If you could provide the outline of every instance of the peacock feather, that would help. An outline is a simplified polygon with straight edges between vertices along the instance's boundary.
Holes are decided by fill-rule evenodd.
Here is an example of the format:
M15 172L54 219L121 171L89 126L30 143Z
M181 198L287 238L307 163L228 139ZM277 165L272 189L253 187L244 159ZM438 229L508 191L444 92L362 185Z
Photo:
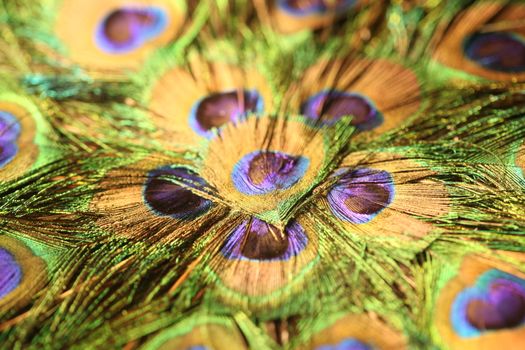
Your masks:
M378 1L356 0L190 0L0 0L0 325L0 349L171 349L194 350L258 349L373 350L428 349L523 349L525 340L525 4L509 0Z

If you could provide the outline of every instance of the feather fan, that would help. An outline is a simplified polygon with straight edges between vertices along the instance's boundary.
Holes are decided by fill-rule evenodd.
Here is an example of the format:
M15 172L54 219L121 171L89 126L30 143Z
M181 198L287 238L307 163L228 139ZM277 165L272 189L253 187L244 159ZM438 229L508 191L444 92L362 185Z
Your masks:
M171 0L0 0L0 349L179 349L188 350L271 349L364 350L437 349L524 349L525 343L525 6L521 1L493 0L384 0L212 0L193 1Z

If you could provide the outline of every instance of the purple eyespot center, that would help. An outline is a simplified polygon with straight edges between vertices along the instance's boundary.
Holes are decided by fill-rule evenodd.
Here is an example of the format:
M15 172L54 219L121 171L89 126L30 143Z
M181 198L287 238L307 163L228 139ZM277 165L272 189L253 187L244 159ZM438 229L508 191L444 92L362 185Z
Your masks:
M5 141L12 141L16 140L19 136L21 131L21 127L19 122L15 116L8 112L0 110L0 140Z
M164 216L168 216L179 219L193 218L202 214L208 210L211 206L211 201L203 198L194 193L191 189L198 189L202 190L206 184L204 180L199 177L190 170L182 167L176 167L164 166L149 172L147 180L144 187L143 194L144 200L150 209L158 215Z
M281 152L271 151L255 151L244 156L235 166L232 173L232 181L236 188L242 193L252 195L266 194L278 190L283 190L291 187L299 181L303 177L309 166L309 161L306 157L300 156L296 156Z
M245 221L235 228L222 249L222 253L227 259L256 260L260 261L267 260L287 260L301 252L306 247L308 240L303 228L296 221L292 221L285 227L284 232L273 225L270 224L256 218Z
M322 345L315 348L315 350L374 350L374 348L356 339L352 338L348 338L343 340L337 344L333 345Z
M161 34L167 26L168 22L168 17L166 13L163 9L156 7L132 7L117 9L108 14L101 22L95 34L95 40L98 46L104 51L109 53L120 54L127 53L143 45L145 42L154 38Z
M229 122L235 123L241 121L244 117L250 113L258 113L263 111L263 100L259 93L255 90L235 90L222 92L213 93L199 100L192 109L189 121L191 126L196 132L202 136L209 137L213 136L212 129L221 127Z
M468 303L467 310L467 318L474 327L480 330L486 330L507 328L511 328L517 326L523 322L525 318L525 291L503 281L496 281L490 285L489 290L485 298L474 298Z
M481 66L485 68L501 72L514 73L525 72L525 40L517 34L506 32L494 32L490 33L476 33L468 37L464 43L464 49L467 57Z
M478 336L484 332L520 327L525 325L525 280L500 270L492 269L480 275L473 286L465 289L459 293L454 302L452 308L451 318L454 328L458 334L464 337L469 337Z
M12 161L18 152L17 140L18 140L21 130L21 126L19 122L15 116L8 112L4 111L0 111L0 169L2 168Z
M13 255L7 250L3 248L0 248L0 300L7 295L17 287L19 286L22 279L22 271L21 267L18 263Z
M338 170L333 176L338 178L336 182L327 194L327 198L330 209L335 216L344 221L351 222L357 224L365 223L371 220L392 202L394 195L394 188L392 176L388 172L373 169L363 168L352 170L343 168Z
M278 7L288 12L298 15L319 14L323 14L328 12L332 12L346 10L352 7L356 4L356 0L285 0L278 0Z
M361 131L365 131L373 129L382 124L383 120L382 114L377 110L372 102L364 96L354 93L331 91L322 91L312 96L302 104L300 113L314 121L319 122L323 125L331 125L337 122L344 116L353 116L351 124Z

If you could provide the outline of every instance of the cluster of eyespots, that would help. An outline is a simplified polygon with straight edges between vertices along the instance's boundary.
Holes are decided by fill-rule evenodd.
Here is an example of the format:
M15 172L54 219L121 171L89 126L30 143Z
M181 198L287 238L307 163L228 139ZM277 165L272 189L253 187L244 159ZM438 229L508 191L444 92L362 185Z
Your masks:
M246 155L238 161L233 170L231 176L233 183L239 192L250 195L263 195L274 191L287 189L294 185L303 177L309 166L310 162L305 156L295 156L283 152L271 151L255 151Z
M199 100L193 107L190 113L189 123L193 130L202 136L209 138L214 135L212 130L220 127L229 122L235 123L242 120L248 113L258 113L263 111L263 100L259 93L255 90L245 90L236 90L213 93Z
M318 14L322 14L327 12L340 11L346 10L355 5L356 4L356 0L286 0L277 0L277 6L284 10L297 15Z
M468 58L484 68L507 73L518 73L525 72L525 40L517 34L509 32L479 32L471 35L464 41L464 49L465 53Z
M159 35L165 30L168 24L168 16L163 9L156 7L132 7L128 8L120 8L111 12L102 19L95 33L95 42L102 51L113 54L125 54L138 48Z
M305 102L301 105L301 114L311 119L324 125L331 125L337 122L344 116L353 116L351 124L361 131L371 130L382 124L383 120L383 116L375 107L372 101L362 95L354 93L342 92L334 90L322 91L312 96Z
M287 260L295 256L305 249L308 243L308 239L302 226L294 220L290 221L283 231L272 225L256 218L252 218L243 222L237 227L233 231L222 249L222 254L229 259L268 261L269 260Z
M327 194L327 198L330 209L335 216L344 221L359 224L365 223L371 220L392 202L394 195L394 185L392 177L387 171L383 171L366 168L353 169L343 168L335 172L332 176L337 179L335 183Z
M22 277L22 271L21 267L18 263L13 255L7 250L3 248L0 248L0 300L10 293L12 291L20 284Z
M143 193L144 200L150 209L158 215L165 216L169 216L178 219L185 219L194 218L206 212L212 205L211 201L203 198L194 193L191 189L202 189L206 186L206 182L190 170L183 167L176 167L164 166L148 172L148 178L144 186Z
M456 332L463 337L476 337L487 331L494 331L518 327L525 326L525 280L508 273L496 269L492 269L487 271L478 277L474 285L461 291L456 297L452 306L451 313L451 321Z
M21 127L16 117L9 113L4 111L0 111L0 169L9 163L16 155L18 151L18 147L16 143L21 131Z
M343 340L337 344L333 345L322 345L315 348L315 350L373 350L373 347L370 346L358 340L352 338L348 338Z

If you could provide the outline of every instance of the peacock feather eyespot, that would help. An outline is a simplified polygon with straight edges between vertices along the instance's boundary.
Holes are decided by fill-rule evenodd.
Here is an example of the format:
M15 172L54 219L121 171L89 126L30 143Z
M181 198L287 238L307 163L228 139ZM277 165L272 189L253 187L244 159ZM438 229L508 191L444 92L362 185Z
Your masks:
M392 328L387 324L375 317L371 317L366 314L347 314L328 326L324 325L309 341L298 349L304 350L308 349L321 350L398 350L407 348L405 336L400 332Z
M294 220L289 223L283 231L272 225L256 218L251 218L250 220L246 220L233 230L222 249L222 253L226 258L231 259L259 261L288 260L303 251L308 243L308 239L302 226Z
M259 113L264 110L263 99L257 90L240 89L221 92L214 92L202 98L195 104L191 110L189 120L190 125L195 132L202 136L210 138L214 135L213 129L219 128L229 122L237 123L251 113Z
M21 267L12 254L7 250L3 248L0 248L0 300L3 298L16 288L17 288L21 281L22 277L22 271Z
M156 238L170 240L187 239L193 234L196 222L207 222L208 218L218 214L223 208L217 205L213 205L211 200L204 198L208 192L207 184L200 175L192 170L194 165L186 160L174 158L161 153L155 153L148 156L111 169L100 180L97 185L97 191L92 197L89 203L90 210L98 214L96 222L98 227L118 237L124 237L135 240Z
M25 243L20 240L2 235L0 238L0 315L16 307L22 307L30 301L38 290L43 287L47 279L47 264L31 250Z
M168 20L168 15L162 8L151 6L145 6L143 7L122 7L108 13L101 21L95 33L95 40L100 49L108 53L115 54L127 53L136 49L159 35L166 28Z
M356 339L351 338L347 338L338 343L334 345L321 345L315 348L315 350L374 350L374 348L363 342Z
M177 167L163 166L149 172L144 187L143 193L144 201L151 210L158 215L167 216L178 219L185 219L194 218L203 214L211 207L212 202L197 195L190 190L193 189L202 189L206 182L189 169L182 167ZM179 182L183 182L186 186L173 182L174 179Z
M525 279L520 278L506 272L496 269L490 269L479 276L473 286L466 288L458 294L452 306L451 313L451 320L454 328L459 335L463 337L475 337L485 332L516 328L525 325Z
M217 129L221 130L228 124L234 124L244 121L248 115L259 114L264 110L272 110L272 93L267 80L262 74L252 67L242 67L227 63L210 61L198 57L191 60L192 70L201 74L192 74L184 67L176 67L169 69L150 85L148 108L151 112L150 117L156 128L167 136L162 138L166 146L170 147L173 143L173 133L177 134L177 139L180 144L199 144L206 139L213 139L217 133Z
M331 125L335 123L343 116L352 116L351 124L363 134L356 136L366 138L373 135L378 135L398 127L418 111L422 103L421 90L418 78L414 71L400 64L384 59L355 58L343 60L321 60L307 69L302 76L301 80L290 88L290 92L296 94L290 100L290 108L299 112L318 126Z
M322 175L323 163L328 146L323 131L314 130L306 124L304 118L290 119L281 119L265 116L251 116L236 124L230 123L224 126L219 137L212 138L208 145L205 160L199 171L212 187L218 189L221 195L233 207L282 228L291 219L288 215L299 199L315 185ZM308 135L312 136L307 139L297 135ZM279 137L267 137L270 135L279 135Z
M37 140L37 121L41 120L38 111L33 104L22 98L10 96L5 100L0 98L0 181L5 181L17 177L34 166L38 159L39 155L39 148L40 144Z
M458 73L464 72L469 75L462 75L468 78L480 78L501 81L523 81L525 77L525 33L522 20L525 15L525 6L519 3L509 4L496 1L482 1L474 4L458 14L445 33L436 33L436 38L439 42L433 55L434 59L442 65L451 68L448 73L453 77L462 78Z
M11 162L14 158L18 152L18 147L16 143L16 140L4 140L0 137L0 169L2 168Z
M0 110L0 140L5 141L9 141L16 140L19 136L21 132L21 126L16 116L11 113L7 111Z
M134 0L130 1L116 0L69 0L57 2L53 10L57 12L54 25L54 33L60 40L70 59L75 63L89 69L117 72L139 69L141 65L153 51L167 44L178 36L185 23L187 4L181 0Z
M499 251L497 256L491 255L468 255L463 257L459 271L447 283L441 290L435 308L436 318L435 323L444 342L453 350L460 349L499 348L513 348L525 334L525 275L520 265L524 260L523 254Z
M303 177L309 166L309 162L308 158L277 151L261 151L252 152L244 156L238 161L233 170L231 176L233 183L237 189L242 193L250 195L258 195L267 194L279 190L289 189Z
M305 215L299 214L282 228L255 217L245 219L227 231L219 253L209 265L211 274L217 277L220 282L217 289L219 297L225 302L233 304L244 303L248 297L258 297L248 300L255 309L267 307L266 297L274 294L280 297L272 302L278 303L284 300L281 296L293 293L305 282L305 278L318 264L318 237L310 220Z
M17 142L21 132L21 126L19 122L15 116L7 111L0 110L0 169L6 165L11 162L18 152L18 147Z
M450 210L449 193L444 183L432 178L436 173L428 169L422 164L395 153L377 151L379 152L353 152L342 161L338 170L331 175L326 195L317 202L349 234L359 236L382 245L388 240L389 244L397 244L401 247L425 245L425 237L437 228L428 222L428 218L437 218L445 216Z
M338 170L333 176L338 178L336 182L327 194L327 198L330 209L335 216L344 221L359 224L365 223L371 220L392 202L394 195L394 186L393 179L389 172L382 170L377 170L369 168L364 168L352 170L343 168Z
M315 29L326 26L344 15L357 6L358 0L337 0L333 1L323 0L276 0L272 15L276 26L282 33L291 33L307 29Z
M525 72L525 40L516 33L506 32L490 32L486 33L480 32L476 32L466 38L464 44L465 55L472 61L485 68L497 71L509 73L521 73Z
M301 106L301 114L315 121L319 121L325 125L331 125L335 123L344 116L353 116L351 124L361 131L371 130L382 124L383 120L383 116L377 109L372 101L366 97L357 93L333 90L324 90L308 98Z

